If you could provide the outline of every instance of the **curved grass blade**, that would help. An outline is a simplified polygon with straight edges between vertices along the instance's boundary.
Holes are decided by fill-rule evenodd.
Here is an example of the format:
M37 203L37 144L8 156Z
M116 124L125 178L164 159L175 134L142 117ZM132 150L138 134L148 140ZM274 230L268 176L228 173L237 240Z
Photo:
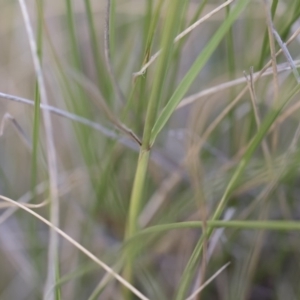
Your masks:
M207 227L212 228L229 228L245 230L265 230L286 231L290 231L294 230L296 231L300 230L300 221L283 221L279 220L273 221L246 221L232 220L228 221L220 220L207 220ZM133 241L143 237L143 236L155 233L161 233L167 231L173 230L184 229L203 228L203 222L199 221L190 221L186 222L183 222L164 224L152 226L147 228L140 231L129 240L127 242L129 243Z

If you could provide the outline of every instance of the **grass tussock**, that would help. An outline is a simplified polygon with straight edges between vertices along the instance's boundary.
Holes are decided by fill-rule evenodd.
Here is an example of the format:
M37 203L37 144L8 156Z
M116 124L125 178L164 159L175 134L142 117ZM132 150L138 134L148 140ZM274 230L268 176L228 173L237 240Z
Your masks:
M197 299L237 300L299 299L299 254L300 208L298 198L300 151L299 100L300 82L299 67L300 1L274 0L183 1L179 0L28 1L20 0L0 2L0 78L1 117L0 132L0 267L0 299L126 299L192 300Z

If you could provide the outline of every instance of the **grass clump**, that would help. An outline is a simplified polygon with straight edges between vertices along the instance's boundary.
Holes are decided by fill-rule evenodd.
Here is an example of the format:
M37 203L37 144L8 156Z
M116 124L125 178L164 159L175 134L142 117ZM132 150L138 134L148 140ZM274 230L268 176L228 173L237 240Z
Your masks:
M299 273L297 237L300 231L298 196L299 166L299 76L298 69L299 1L247 1L243 0L213 1L150 0L146 1L53 1L49 3L40 0L30 3L21 1L0 3L2 45L0 49L1 75L0 92L2 111L0 157L1 194L0 237L2 242L1 255L0 299L226 299L264 299L299 298L300 292L295 274Z

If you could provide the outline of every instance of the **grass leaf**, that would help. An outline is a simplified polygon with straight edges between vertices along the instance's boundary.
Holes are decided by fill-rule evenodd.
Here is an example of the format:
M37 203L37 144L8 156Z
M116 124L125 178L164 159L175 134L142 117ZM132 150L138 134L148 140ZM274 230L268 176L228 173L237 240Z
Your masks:
M228 17L219 28L214 35L209 41L196 60L188 72L180 83L165 107L162 111L155 123L152 130L151 135L151 144L153 144L157 136L163 128L170 118L179 103L188 90L195 79L210 57L234 22L239 16L243 10L247 5L249 1L247 0L242 0L237 2L236 6L233 8Z

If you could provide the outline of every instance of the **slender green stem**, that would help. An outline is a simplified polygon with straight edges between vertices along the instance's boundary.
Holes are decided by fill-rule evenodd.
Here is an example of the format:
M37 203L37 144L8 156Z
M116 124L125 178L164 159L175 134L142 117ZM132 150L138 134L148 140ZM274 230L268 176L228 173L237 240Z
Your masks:
M147 167L149 159L149 151L141 150L139 156L136 173L133 185L131 200L130 204L130 208L127 227L126 230L126 236L129 237L133 235L137 230L137 225L136 221L140 210L141 203L140 199L142 198L143 191L146 174Z
M144 150L150 149L151 133L152 129L154 125L157 114L161 96L163 84L165 80L166 74L166 70L168 66L171 55L171 50L174 46L173 45L173 40L175 36L176 29L178 28L179 24L176 24L178 19L179 14L178 7L180 7L185 3L181 3L177 0L174 0L170 6L170 8L166 17L166 23L164 33L162 39L162 52L159 59L155 80L153 84L152 91L150 98L149 103L147 110L142 146Z
M37 80L35 84L34 111L33 131L32 148L31 174L31 183L33 195L35 195L35 187L37 183L37 176L38 146L39 142L40 120L40 96L38 83ZM38 57L41 62L42 56L43 34L43 7L44 5L43 0L36 0L37 12L37 21L38 19L37 28L37 36L36 40L37 46L37 51Z
M168 11L162 37L162 46L163 50L158 62L158 65L155 73L155 77L147 109L145 125L143 135L143 139L138 161L130 202L129 212L126 230L126 239L128 239L137 232L137 219L140 211L147 169L150 153L150 145L151 131L155 121L161 97L162 89L166 76L166 72L169 62L169 57L173 47L173 42L178 26L176 23L180 14L180 9L182 5L182 0L169 0L170 8ZM124 271L124 276L129 282L132 281L132 266L133 264L132 257L136 254L129 250L126 255L128 256L127 260L127 264ZM125 298L130 298L130 294L125 291Z
M280 220L266 221L254 221L232 220L228 221L218 220L207 220L207 227L212 228L230 228L240 230L269 230L288 231L292 230L299 231L300 229L300 221L284 221ZM162 224L149 227L141 231L131 238L128 243L134 242L136 240L141 238L145 235L156 233L161 233L166 231L173 230L192 228L203 228L203 222L199 221L190 221L188 222L182 222L167 224Z
M263 67L264 61L268 52L269 48L268 47L268 32L266 28L263 41L262 49L259 62L257 67L260 69ZM272 20L273 20L275 15L278 3L278 0L273 0L271 8L271 12Z
M235 78L235 68L236 70L235 61L234 41L233 36L233 24L229 29L226 38L227 51L228 63L229 79L232 80ZM228 115L229 120L230 124L233 124L230 129L230 147L229 151L232 155L235 152L236 138L238 134L237 128L238 127L234 126L235 122L235 110L231 110L231 111ZM229 102L233 99L234 99L235 91L233 87L230 91ZM226 16L227 18L230 14L230 5L226 6Z
M90 38L95 65L96 72L98 85L106 100L110 99L111 89L111 85L107 75L104 71L105 69L106 71L105 65L102 60L100 56L99 45L97 34L95 27L95 24L92 11L92 7L90 1L91 0L85 0L84 3L85 3L85 7L87 18L90 37ZM69 24L71 24L71 20L70 19ZM69 27L72 28L74 27Z
M110 41L109 39L110 47L110 55L112 60L114 59L115 53L115 27L116 23L115 19L116 9L116 2L115 0L111 0L111 4L109 20L109 31Z

